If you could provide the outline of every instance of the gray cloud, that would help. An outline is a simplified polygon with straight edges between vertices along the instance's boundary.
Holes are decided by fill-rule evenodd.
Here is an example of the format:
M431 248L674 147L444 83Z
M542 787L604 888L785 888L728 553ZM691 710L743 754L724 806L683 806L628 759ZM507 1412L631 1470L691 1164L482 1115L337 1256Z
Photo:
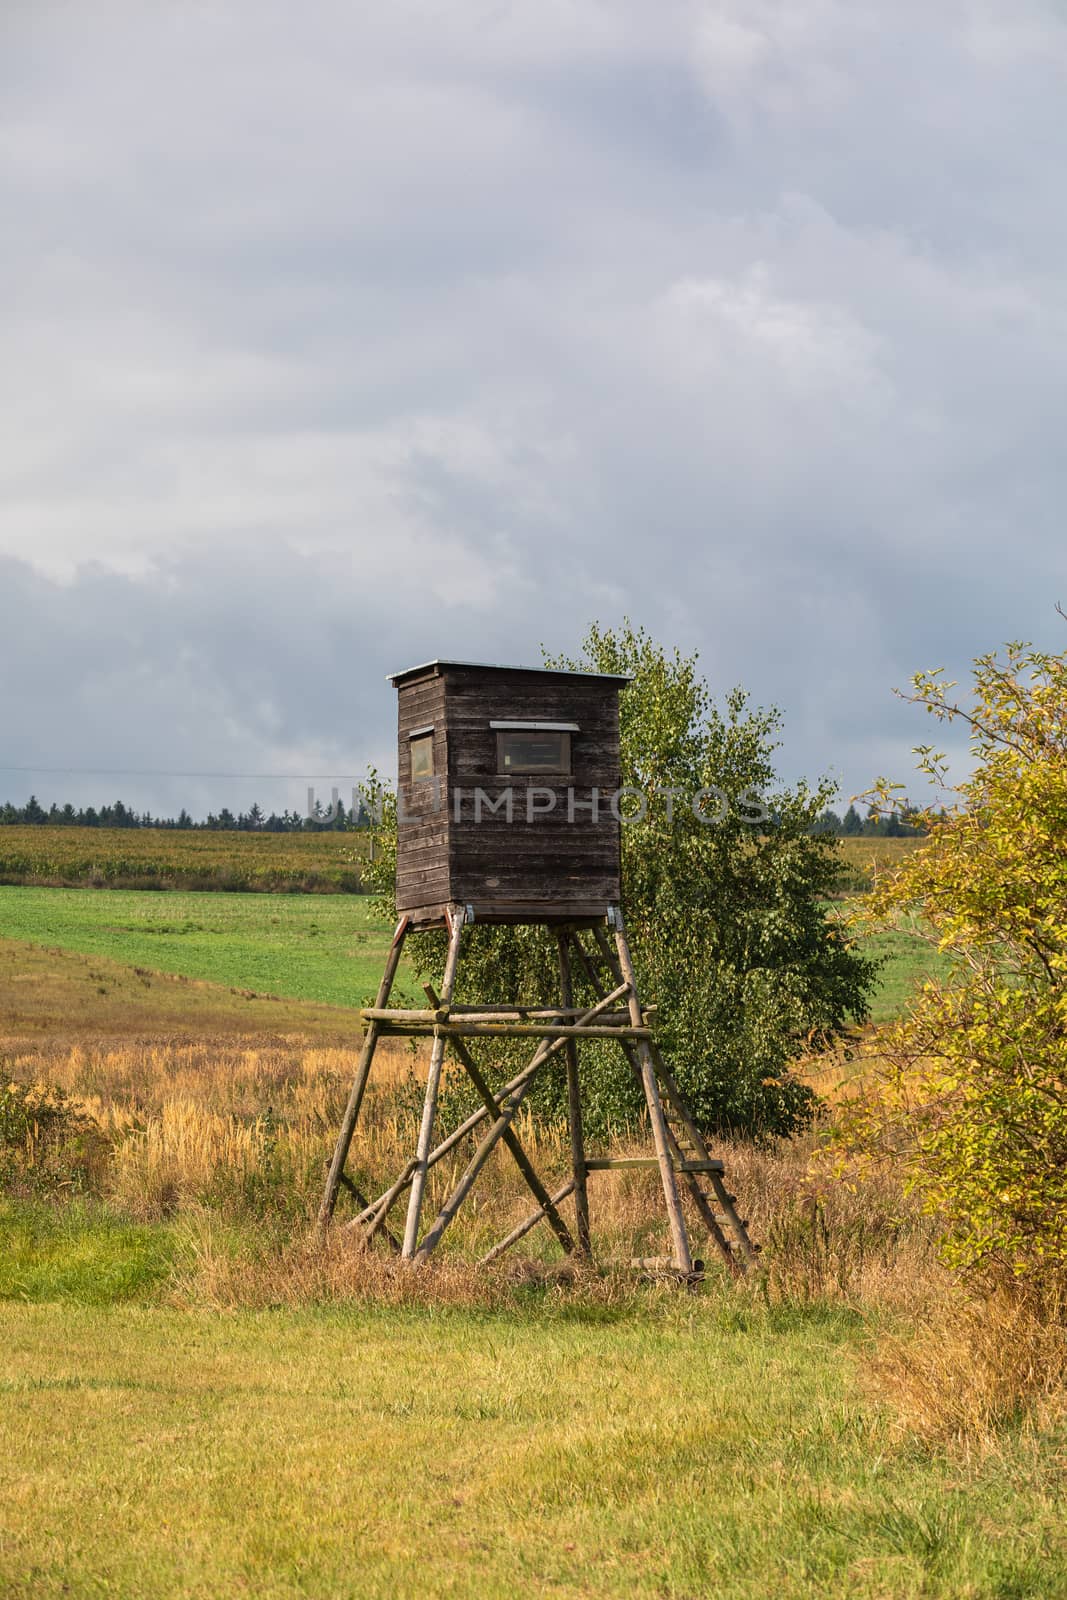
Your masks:
M389 670L435 654L536 661L539 643L571 650L590 620L632 615L665 641L700 650L713 686L742 683L786 712L785 776L833 769L849 793L885 769L905 777L925 726L889 693L922 664L965 670L967 657L1017 635L1058 645L1064 583L1062 397L1067 379L1067 225L1060 202L1067 26L1054 6L840 0L509 4L322 6L299 16L281 3L144 8L115 4L10 7L4 25L0 200L13 224L0 265L0 668L10 689L0 721L0 764L191 771L344 773L391 758ZM100 799L119 791L155 808L251 800L245 786L0 775L0 791Z

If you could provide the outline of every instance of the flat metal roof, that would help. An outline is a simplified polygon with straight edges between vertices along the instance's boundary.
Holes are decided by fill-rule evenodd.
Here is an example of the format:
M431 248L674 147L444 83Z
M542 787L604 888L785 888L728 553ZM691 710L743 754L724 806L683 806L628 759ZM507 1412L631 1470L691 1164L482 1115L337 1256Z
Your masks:
M630 675L577 671L539 666L519 666L511 664L435 659L411 668L387 675L387 680L395 687L403 680L432 669L462 668L501 672L541 673L547 675L578 677L597 679L625 684L631 681Z

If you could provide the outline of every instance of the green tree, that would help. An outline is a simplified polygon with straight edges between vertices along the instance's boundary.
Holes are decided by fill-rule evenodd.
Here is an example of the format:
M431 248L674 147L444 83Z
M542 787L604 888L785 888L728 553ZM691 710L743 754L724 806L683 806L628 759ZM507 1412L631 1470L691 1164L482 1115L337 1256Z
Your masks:
M740 689L717 708L692 656L668 652L627 622L620 629L591 628L576 659L545 657L548 667L627 674L632 680L621 696L621 775L643 817L622 827L624 909L642 996L657 1006L660 1043L701 1124L709 1130L756 1135L789 1133L810 1119L816 1098L791 1069L800 1051L828 1043L865 1013L876 964L859 955L827 904L839 870L835 843L812 829L835 791L829 784L785 790L777 787L772 760L780 721L778 712L753 709ZM558 995L556 942L540 928L475 927L465 937L460 983L463 999L519 998L546 1002ZM582 1047L587 1095L599 1126L633 1120L641 1110L628 1068L618 1049ZM391 891L395 864L395 812L387 806L370 869L378 886ZM417 963L435 974L443 962L443 938L431 934L412 941ZM543 1094L563 1100L559 1076L547 1079ZM372 786L368 804L382 803L381 790ZM703 790L703 805L690 803Z
M879 1091L852 1108L852 1143L901 1163L931 1212L944 1220L948 1261L974 1275L1025 1281L1039 1292L1067 1277L1067 658L1014 643L975 660L972 701L962 706L940 672L916 675L910 699L944 724L963 723L970 733L972 776L954 787L955 805L923 816L929 842L891 875L883 875L869 900L870 914L879 925L901 925L954 958L949 979L924 985L907 1015L888 1035ZM921 746L919 768L940 785L949 786L945 757L931 746ZM891 803L893 786L881 784L882 803Z
M849 837L862 835L863 829L863 822L853 803L850 805L843 819L841 831L844 836Z

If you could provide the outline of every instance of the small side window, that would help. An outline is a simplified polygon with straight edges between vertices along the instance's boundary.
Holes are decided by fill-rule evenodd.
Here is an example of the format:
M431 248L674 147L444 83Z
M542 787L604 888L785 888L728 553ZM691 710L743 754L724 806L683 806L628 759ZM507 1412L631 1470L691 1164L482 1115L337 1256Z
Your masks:
M434 775L434 765L433 734L432 730L411 738L409 743L412 781L430 780Z

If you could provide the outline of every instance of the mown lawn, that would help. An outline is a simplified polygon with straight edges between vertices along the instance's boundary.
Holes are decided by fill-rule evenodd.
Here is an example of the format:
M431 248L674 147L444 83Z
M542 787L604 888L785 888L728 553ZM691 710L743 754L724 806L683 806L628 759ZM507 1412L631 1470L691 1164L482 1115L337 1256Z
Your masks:
M229 1596L388 1600L409 1596L724 1596L739 1600L1052 1597L1067 1595L1061 1516L1048 1455L1017 1441L1001 1458L971 1466L895 1444L885 1418L864 1397L857 1371L863 1337L859 1320L843 1310L783 1309L675 1297L613 1311L538 1298L523 1313L362 1307L222 1314L149 1305L0 1304L0 1591L10 1600L109 1594L145 1600L216 1600Z

